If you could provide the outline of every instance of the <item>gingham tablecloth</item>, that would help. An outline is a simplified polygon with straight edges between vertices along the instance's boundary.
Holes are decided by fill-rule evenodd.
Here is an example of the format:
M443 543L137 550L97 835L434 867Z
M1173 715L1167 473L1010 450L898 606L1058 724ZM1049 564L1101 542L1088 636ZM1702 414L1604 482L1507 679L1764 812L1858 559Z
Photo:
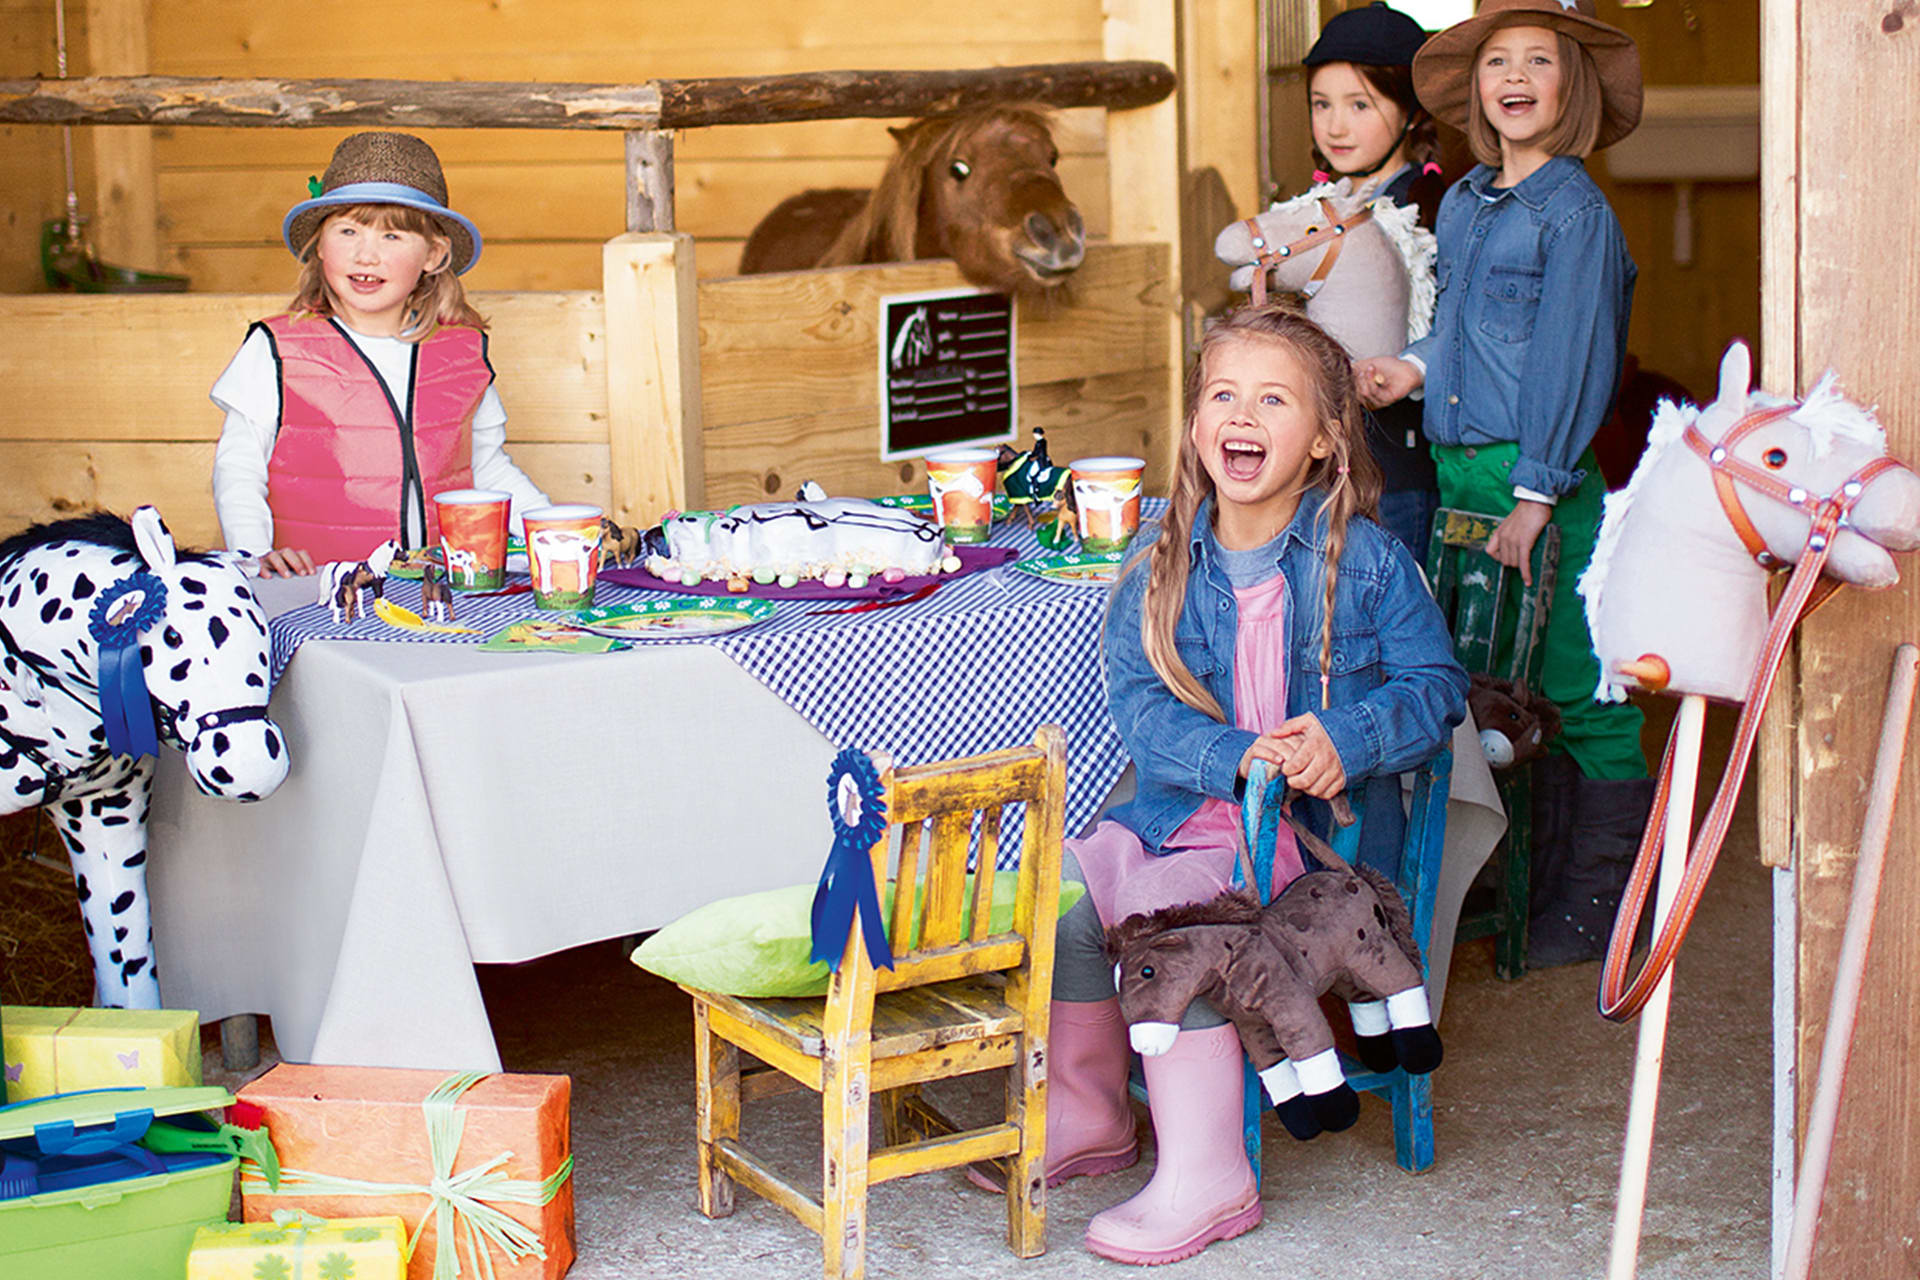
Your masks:
M773 618L749 628L716 636L638 641L636 649L659 644L708 644L717 647L837 745L888 753L902 763L929 762L1028 742L1039 723L1060 723L1069 737L1066 833L1081 831L1115 783L1128 761L1107 713L1098 641L1108 593L1102 589L1051 583L1008 565L949 580L927 599L854 613L821 612L841 606L817 601L782 602ZM515 620L563 617L537 611L529 594L490 598L455 595L456 619L482 633L474 636L398 630L369 615L350 624L336 624L321 604L296 608L272 618L272 670L276 679L302 643L314 639L473 645ZM1001 524L991 539L1028 557L1045 554L1024 525ZM602 583L596 591L596 607L660 598L665 594ZM1021 816L1015 807L1003 823L1000 865L1017 863ZM419 583L390 579L387 594L408 608L419 608ZM580 661L607 661L606 655L581 655ZM1164 504L1148 502L1149 515Z

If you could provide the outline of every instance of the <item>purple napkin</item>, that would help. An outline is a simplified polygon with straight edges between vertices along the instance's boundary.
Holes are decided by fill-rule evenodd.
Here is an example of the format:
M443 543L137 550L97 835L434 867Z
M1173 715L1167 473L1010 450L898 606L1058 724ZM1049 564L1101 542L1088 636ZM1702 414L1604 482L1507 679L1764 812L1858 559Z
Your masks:
M599 569L598 579L625 586L676 593L711 596L745 596L775 600L852 600L897 598L984 569L996 568L1018 557L1016 548L992 545L963 545L953 548L962 565L958 572L906 577L891 583L876 575L863 588L829 587L816 580L804 580L792 587L750 582L744 593L731 590L725 581L703 581L692 587L658 578L640 567Z

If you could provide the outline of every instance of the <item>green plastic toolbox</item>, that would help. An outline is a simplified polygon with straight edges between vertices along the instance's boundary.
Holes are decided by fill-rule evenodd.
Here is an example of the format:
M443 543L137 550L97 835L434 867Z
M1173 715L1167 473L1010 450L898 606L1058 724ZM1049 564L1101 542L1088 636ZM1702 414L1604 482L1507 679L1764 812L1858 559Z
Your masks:
M227 1220L237 1158L206 1152L158 1153L137 1145L155 1117L176 1117L193 1124L195 1114L231 1105L233 1096L217 1086L101 1090L64 1094L0 1107L0 1275L9 1280L180 1280L197 1227Z

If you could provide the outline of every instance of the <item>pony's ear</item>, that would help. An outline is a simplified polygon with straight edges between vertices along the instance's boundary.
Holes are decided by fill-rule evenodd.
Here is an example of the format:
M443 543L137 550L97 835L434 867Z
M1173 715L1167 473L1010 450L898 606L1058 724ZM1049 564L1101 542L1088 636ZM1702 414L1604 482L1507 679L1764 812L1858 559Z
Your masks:
M912 130L912 125L906 126L888 126L887 131L897 144L903 144Z
M155 507L149 505L138 508L129 519L137 547L148 567L155 570L171 569L176 559L176 548L170 533Z
M1751 388L1751 360L1749 350L1743 342L1736 340L1727 349L1720 364L1718 393L1714 404L1732 412L1736 416L1745 412L1749 392Z

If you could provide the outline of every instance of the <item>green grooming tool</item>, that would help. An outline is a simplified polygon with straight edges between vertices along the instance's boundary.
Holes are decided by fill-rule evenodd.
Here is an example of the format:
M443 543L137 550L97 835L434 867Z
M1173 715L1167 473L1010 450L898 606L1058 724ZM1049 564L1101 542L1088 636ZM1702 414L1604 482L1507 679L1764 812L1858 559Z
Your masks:
M185 1128L161 1121L153 1121L140 1142L150 1150L161 1153L208 1152L237 1156L254 1161L271 1188L277 1191L280 1183L280 1167L277 1154L264 1128L244 1128L227 1122L214 1131Z

